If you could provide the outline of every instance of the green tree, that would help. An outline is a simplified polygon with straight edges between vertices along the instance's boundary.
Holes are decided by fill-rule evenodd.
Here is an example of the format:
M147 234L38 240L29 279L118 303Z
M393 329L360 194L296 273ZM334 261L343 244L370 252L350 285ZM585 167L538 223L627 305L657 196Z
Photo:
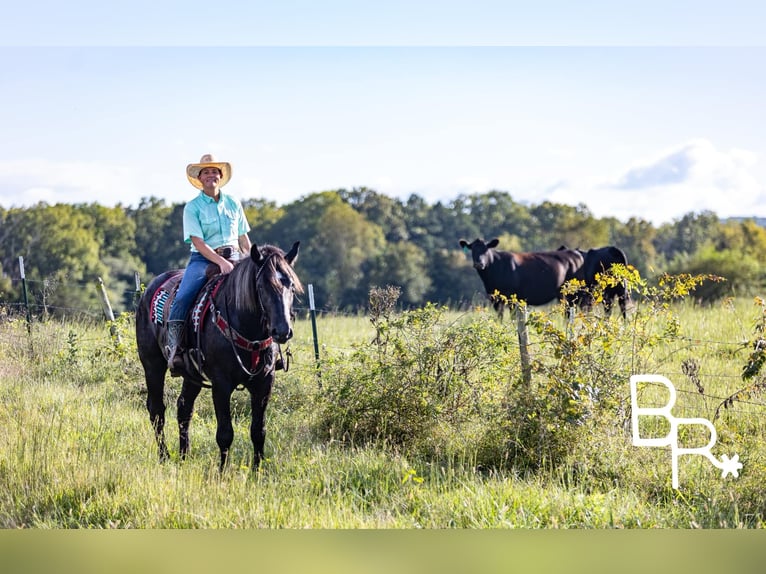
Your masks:
M754 256L737 251L727 250L718 250L709 244L702 247L689 256L679 257L669 266L668 273L672 275L689 274L693 276L700 275L709 275L723 277L727 281L706 281L696 288L693 294L694 298L703 303L711 303L728 296L738 296L755 295L764 287L762 266Z
M656 274L657 254L654 242L657 231L650 222L643 219L632 217L623 225L612 225L612 236L611 243L622 249L626 254L629 263L637 269L642 277L648 277Z
M100 257L100 246L93 232L94 222L84 210L68 204L49 205L43 202L27 209L12 209L7 214L4 229L5 243L3 269L14 269L14 265L9 259L23 257L30 295L45 313L61 315L84 310L97 314L101 311L93 281L98 277L108 276L108 269Z
M385 247L384 233L380 227L369 222L342 199L338 191L326 191L311 194L285 206L283 216L272 227L273 242L284 248L297 240L301 240L301 253L296 269L304 284L314 284L318 306L329 308L349 308L365 306L367 297L366 270Z
M324 248L318 256L324 275L316 278L316 283L323 288L329 305L348 309L365 307L369 286L365 279L365 272L384 250L386 244L384 234L380 227L367 221L364 217L345 203L330 206L320 218L318 231L315 241Z
M441 237L441 226L435 229L433 213L434 208L426 202L424 198L416 194L411 194L405 205L405 214L406 226L410 236L410 240L416 245L428 252L433 250L438 242L434 235L434 231L438 231Z
M410 236L407 226L404 206L400 201L386 196L366 187L354 188L350 191L343 189L338 190L339 196L347 203L366 218L370 222L379 226L384 230L386 241L395 243L409 240Z
M704 211L699 213L689 212L680 219L668 224L664 224L658 229L655 240L655 246L657 251L666 261L670 261L680 255L687 256L692 254L719 235L720 220L713 212Z
M190 248L183 240L183 204L166 205L164 200L154 197L142 198L137 208L128 210L128 214L135 224L135 239L137 255L144 262L147 272L150 276L146 278L146 283L152 277L170 269L182 268L186 265Z
M385 248L378 257L371 261L366 282L369 287L397 286L401 289L400 301L404 306L411 307L423 305L426 301L425 297L431 287L431 279L428 273L427 260L426 255L420 248L409 242L401 242L397 243L387 243Z
M274 226L284 215L284 208L280 207L273 201L261 199L251 199L242 202L244 212L247 220L251 227L251 231L249 234L251 240L257 243L273 243L270 239Z
M17 299L13 284L13 280L15 267L14 262L18 260L10 245L13 232L12 226L13 212L5 209L0 206L0 302L13 300Z
M525 238L529 236L533 220L528 208L514 201L509 193L503 191L493 190L486 193L457 197L455 207L461 202L465 205L464 209L470 214L473 228L477 231L473 233L468 229L460 229L461 236L470 241L478 237L488 240L503 235Z
M96 203L75 205L74 208L91 219L91 230L100 246L100 252L102 256L108 256L120 258L130 258L137 256L137 251L135 239L136 231L136 225L134 220L130 218L126 209L119 205L115 207L105 207Z
M429 274L431 279L431 288L426 297L428 301L457 307L461 307L485 300L484 288L479 277L472 266L470 256L463 253L456 241L454 247L448 248L438 248L427 254Z
M562 245L572 248L587 249L607 245L609 241L609 228L606 222L594 218L585 205L571 206L544 201L540 204L529 209L535 224L530 230L532 234L526 238L530 241L529 245L525 245L525 251L549 250L556 249Z
M91 231L99 246L99 255L107 270L106 275L102 278L106 286L108 296L115 312L132 309L136 293L135 276L137 272L140 279L146 275L146 267L139 257L136 242L136 222L121 205L114 207L105 207L98 204L76 205L75 208L91 219Z
M759 225L752 219L748 219L743 221L738 221L730 220L720 225L718 235L714 239L716 249L721 250L728 250L737 253L750 256L760 263L766 263L766 228Z

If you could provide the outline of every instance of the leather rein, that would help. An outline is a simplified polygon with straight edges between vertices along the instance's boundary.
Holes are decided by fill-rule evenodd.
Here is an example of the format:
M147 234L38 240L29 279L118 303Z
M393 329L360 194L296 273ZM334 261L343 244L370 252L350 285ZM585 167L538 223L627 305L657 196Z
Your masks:
M271 336L265 339L248 339L231 326L226 317L230 315L228 307L228 298L224 297L224 308L225 314L220 311L215 303L215 297L225 278L222 276L209 286L207 295L213 323L219 331L230 344L233 353L242 371L250 380L262 372L266 366L261 354L267 349L271 347L274 341ZM197 363L193 358L193 354L189 354L196 369L205 381L202 369L204 360L201 350L201 338L203 321L201 319L197 333L197 353L201 360ZM263 270L268 260L275 256L271 254L264 259L256 272L255 284L256 288L256 294L261 316L265 316L265 310L260 298L257 293L257 288ZM250 351L250 367L245 365L238 350ZM211 385L200 382L202 386L209 388ZM287 362L284 369L287 370ZM279 352L281 357L281 348Z

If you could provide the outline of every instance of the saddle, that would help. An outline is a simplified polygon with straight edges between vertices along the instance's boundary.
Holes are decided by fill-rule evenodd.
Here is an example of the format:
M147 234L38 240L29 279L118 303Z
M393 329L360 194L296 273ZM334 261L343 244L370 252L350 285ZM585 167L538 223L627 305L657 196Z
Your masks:
M185 320L185 325L178 337L176 355L176 360L180 360L183 365L182 369L170 371L172 376L178 376L183 371L194 375L194 379L201 379L202 355L198 346L192 341L188 341L189 335L196 335L198 339L202 323L209 308L215 291L220 284L221 271L219 265L211 262L207 267L205 273L207 281L197 294L194 305ZM150 316L153 323L165 327L173 301L176 296L183 274L177 274L168 278L156 291L150 304ZM287 363L283 358L279 347L274 369L287 371L289 363L290 351L287 351L288 359ZM159 333L159 342L164 354L167 340L167 329L161 329ZM220 254L235 265L240 261L233 257L233 250L227 247L225 252Z

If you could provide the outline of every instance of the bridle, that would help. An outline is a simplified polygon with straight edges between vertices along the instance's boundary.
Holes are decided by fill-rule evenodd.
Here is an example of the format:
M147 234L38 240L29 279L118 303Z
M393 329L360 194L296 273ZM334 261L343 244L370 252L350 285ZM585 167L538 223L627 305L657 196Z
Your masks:
M229 311L228 296L224 294L223 308L224 314L219 310L215 303L214 297L223 280L219 280L209 293L209 304L213 323L219 331L229 343L233 353L242 372L250 379L263 372L266 366L265 362L261 359L262 352L274 345L273 337L269 336L264 339L250 340L233 328L228 319L231 315ZM255 275L255 293L262 322L268 325L266 320L268 316L259 293L259 288L263 271L270 259L274 258L277 254L271 253L264 258L258 265ZM251 352L250 368L245 365L237 348ZM202 360L200 363L195 365L200 374L202 374ZM201 337L201 324L198 334L198 341ZM202 356L198 342L198 349L201 359ZM210 386L201 383L205 388Z

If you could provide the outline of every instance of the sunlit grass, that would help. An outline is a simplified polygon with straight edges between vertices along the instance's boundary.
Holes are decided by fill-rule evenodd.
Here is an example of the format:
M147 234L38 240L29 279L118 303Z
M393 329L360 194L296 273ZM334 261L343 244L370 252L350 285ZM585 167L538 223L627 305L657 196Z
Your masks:
M0 528L558 528L747 527L762 526L761 486L766 474L764 406L755 401L726 409L716 422L720 453L739 454L745 465L739 480L722 480L718 469L696 459L681 461L681 490L670 488L670 458L668 450L633 447L624 427L625 417L594 426L600 432L573 446L566 465L529 475L475 468L467 451L464 458L446 462L419 459L380 445L351 447L314 439L311 432L313 396L321 391L309 318L296 322L291 370L279 375L267 416L266 460L256 476L248 470L253 451L248 436L249 412L246 391L235 393L235 437L228 469L220 475L211 398L207 389L200 396L191 431L192 453L184 463L178 461L175 401L180 381L168 379L168 439L172 460L160 465L144 404L143 380L128 323L122 326L125 349L116 349L103 325L34 323L30 340L24 321L0 324ZM684 337L658 351L679 393L678 407L683 416L711 416L721 397L744 385L739 376L747 351L737 346L750 339L757 311L750 300L741 300L709 309L684 303L678 310ZM342 354L375 336L368 317L320 317L317 322L321 361L331 354ZM704 395L679 369L684 359L698 360ZM466 314L453 313L454 321Z

